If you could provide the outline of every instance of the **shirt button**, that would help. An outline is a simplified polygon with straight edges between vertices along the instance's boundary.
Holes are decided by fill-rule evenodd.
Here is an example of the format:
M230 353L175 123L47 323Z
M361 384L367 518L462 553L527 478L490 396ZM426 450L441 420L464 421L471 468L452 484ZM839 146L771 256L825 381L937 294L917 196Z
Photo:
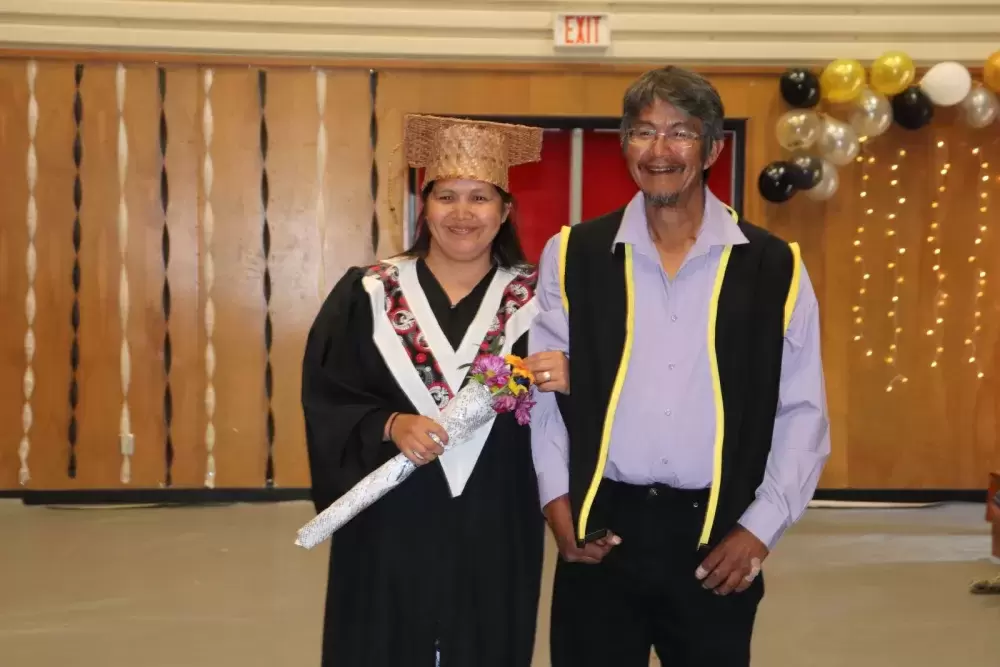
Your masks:
M667 409L665 412L666 416L668 416L668 417L672 415L672 411L671 409Z
M672 322L676 322L678 320L678 316L676 314L672 314L674 315L671 315L671 320Z
M669 365L668 363L668 370L674 370L676 366L674 363L670 363Z

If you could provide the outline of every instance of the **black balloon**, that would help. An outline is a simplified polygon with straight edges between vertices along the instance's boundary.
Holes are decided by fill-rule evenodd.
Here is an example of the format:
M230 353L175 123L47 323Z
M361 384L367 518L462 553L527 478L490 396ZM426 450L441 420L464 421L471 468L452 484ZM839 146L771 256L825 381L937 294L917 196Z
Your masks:
M917 85L909 87L897 95L893 97L891 102L894 120L897 124L906 129L917 130L929 124L933 118L934 112L934 106L930 99Z
M800 170L790 162L782 161L777 161L769 164L761 172L758 179L758 188L762 196L768 201L774 203L781 203L789 200L796 193L795 174Z
M782 76L780 82L780 89L783 99L790 105L797 108L810 108L816 106L820 100L820 83L818 77L812 72L806 69L797 68L786 71Z
M795 156L789 161L792 166L792 178L795 188L799 190L810 190L816 186L821 182L823 174L823 161L818 157L804 154Z

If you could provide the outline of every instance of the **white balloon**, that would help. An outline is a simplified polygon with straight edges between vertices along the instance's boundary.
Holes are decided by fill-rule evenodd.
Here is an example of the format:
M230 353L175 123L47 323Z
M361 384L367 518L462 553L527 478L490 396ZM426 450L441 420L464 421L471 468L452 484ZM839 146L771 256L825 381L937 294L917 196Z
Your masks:
M929 69L921 81L920 86L922 90L936 106L954 106L963 101L970 93L972 86L972 80L971 75L966 67L956 62L942 62Z

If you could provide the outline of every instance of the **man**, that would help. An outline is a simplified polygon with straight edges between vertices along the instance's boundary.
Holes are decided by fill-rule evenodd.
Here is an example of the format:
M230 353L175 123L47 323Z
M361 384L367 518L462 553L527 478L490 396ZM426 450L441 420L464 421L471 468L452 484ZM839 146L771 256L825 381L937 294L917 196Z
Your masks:
M569 394L540 393L533 417L532 443L541 501L560 550L553 595L551 651L553 667L647 666L651 647L671 667L746 667L749 661L752 627L763 589L760 567L783 533L804 513L830 449L820 346L819 316L814 292L796 247L741 219L707 190L704 176L722 151L724 110L719 94L706 79L678 68L668 67L643 74L625 93L621 133L624 156L640 192L625 208L561 232L544 249L538 295L541 311L531 331L530 352L563 351L569 355Z

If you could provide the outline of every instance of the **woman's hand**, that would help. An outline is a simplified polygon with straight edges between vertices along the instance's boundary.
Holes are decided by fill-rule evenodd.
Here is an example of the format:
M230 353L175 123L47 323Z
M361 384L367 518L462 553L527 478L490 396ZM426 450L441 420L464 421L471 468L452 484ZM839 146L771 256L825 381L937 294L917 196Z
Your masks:
M418 467L429 463L444 452L444 448L432 439L431 434L435 435L442 444L447 444L448 438L446 431L436 422L426 417L419 415L397 414L392 422L389 435L391 440L408 459Z
M529 356L524 360L525 365L535 378L535 383L539 390L545 392L558 392L569 395L570 391L569 361L563 352L555 351L548 351L534 354Z

